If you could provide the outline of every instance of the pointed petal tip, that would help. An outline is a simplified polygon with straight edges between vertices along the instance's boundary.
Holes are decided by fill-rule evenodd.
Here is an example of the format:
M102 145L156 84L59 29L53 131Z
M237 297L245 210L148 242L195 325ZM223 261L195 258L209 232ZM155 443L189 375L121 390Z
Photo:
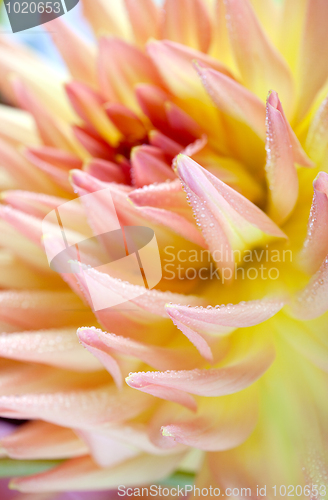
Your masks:
M162 399L174 402L185 407L194 412L197 412L197 404L194 398L191 394L180 390L176 390L172 387L167 387L156 383L156 376L157 376L164 372L137 372L133 373L130 373L126 380L127 385L132 388L149 394Z
M316 191L326 194L327 197L328 195L328 175L326 172L320 171L316 177L313 182L313 186Z
M267 99L267 120L270 116L268 118L268 113L273 112L274 110L278 111L281 115L281 117L284 122L288 132L289 140L291 145L294 162L304 167L313 168L315 167L315 163L311 160L305 152L293 130L292 129L286 116L282 104L276 91L271 89L268 94Z
M303 248L300 254L300 263L306 272L312 275L318 271L322 263L328 254L328 236L327 232L328 218L328 174L324 172L319 172L319 173L313 182L314 193L308 223L307 235L303 245Z

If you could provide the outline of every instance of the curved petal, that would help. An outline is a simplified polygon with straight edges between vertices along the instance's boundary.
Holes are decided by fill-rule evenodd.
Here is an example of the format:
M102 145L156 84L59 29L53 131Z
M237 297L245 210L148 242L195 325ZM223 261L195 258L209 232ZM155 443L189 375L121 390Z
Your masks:
M158 388L165 388L168 395L172 389L173 398L179 391L183 397L185 392L186 393L209 397L222 396L241 391L253 383L264 374L273 362L275 355L274 350L270 344L261 342L261 345L251 346L237 358L219 368L203 370L198 369L192 370L157 372L142 372L132 373L127 377L126 381L129 386L144 392L153 394L153 389Z
M67 94L73 107L78 115L91 127L92 131L96 132L112 146L116 146L121 138L121 134L108 117L103 106L105 102L101 95L92 88L82 82L74 81L69 83L65 86Z
M140 118L127 107L119 103L109 103L105 105L105 110L108 116L112 122L116 127L125 136L127 140L132 141L136 141L140 140L144 138L146 134L146 130Z
M267 156L265 168L269 187L269 213L273 220L278 223L283 223L288 217L294 208L298 197L298 178L296 169L294 165L294 161L292 145L289 139L288 130L284 117L278 108L278 97L272 92L267 101L267 135L266 148Z
M216 177L189 158L183 155L178 155L176 162L176 168L194 212L197 224L201 229L215 262L222 272L226 267L231 271L230 278L235 264L235 255L232 250L242 251L276 238L285 238L284 233L261 210L240 194L225 184Z
M139 457L131 459L113 467L105 468L101 468L95 464L93 460L89 457L77 458L70 460L50 471L25 478L18 478L12 481L12 487L23 492L47 492L50 488L52 491L83 490L100 490L112 488L116 488L120 485L131 486L141 486L167 477L176 467L181 460L182 454L173 456L156 457L149 455L143 455Z
M162 224L188 240L200 246L205 247L207 246L201 233L194 223L191 210L187 203L186 198L182 190L180 181L177 178L175 181L162 183L148 186L133 191L127 196L131 201L146 218L158 224Z
M223 112L239 121L244 123L254 130L254 131L261 139L265 140L265 107L259 98L233 79L221 72L197 64L196 67L204 87L211 98L218 108Z
M0 119L1 121L0 136L4 138L15 145L26 144L36 146L40 144L40 139L38 135L34 120L30 114L20 109L11 107L1 104L0 107Z
M111 292L120 296L127 302L131 302L149 314L154 315L153 320L157 320L161 317L167 318L166 307L167 303L195 304L204 303L203 299L197 296L174 293L168 291L164 292L153 289L148 289L144 287L127 283L94 269L86 268L83 273L87 275L89 284L93 281L99 285L99 294L102 294L104 290L107 290L107 295ZM82 276L78 275L81 280L81 285L83 280Z
M80 372L89 372L101 370L102 366L80 346L76 337L76 328L62 328L60 329L53 329L0 334L0 355L5 358L13 359L26 362L39 363Z
M36 269L33 269L28 265L18 258L9 250L1 249L0 252L0 286L3 288L16 289L21 290L26 289L35 290L44 287L44 281L43 276L40 276Z
M79 34L75 32L65 23L60 19L58 18L50 22L43 24L48 31L67 66L73 79L95 86L96 84L96 48L87 42Z
M317 93L327 80L328 74L328 63L325 56L326 50L326 39L328 11L328 3L324 0L309 0L307 3L307 11L305 17L305 23L299 65L299 71L300 91L297 117L300 121L304 117Z
M293 107L292 97L293 83L291 74L287 65L278 52L267 37L256 17L249 0L245 0L241 2L237 0L226 0L226 8L229 21L228 25L230 38L236 60L245 85L254 92L262 99L266 98L267 93L270 88L276 88L281 96L285 108L290 112Z
M231 77L231 73L226 69L224 65L217 60L198 51L175 42L166 40L162 41L150 41L147 46L150 56L158 68L164 80L174 95L183 98L194 96L200 97L204 95L201 85L198 80L195 70L192 63L195 60L200 62L206 66L212 68L225 74Z
M69 170L82 167L82 162L78 157L67 152L50 147L43 146L38 148L27 148L24 154L28 161L30 161L35 167L49 176L54 181L66 190L72 190L68 180L68 174Z
M220 306L204 308L169 305L166 308L167 313L176 325L196 347L199 351L208 361L212 361L213 357L210 345L218 336L227 335L237 328L253 326L265 321L273 316L284 306L284 300L264 299L257 301L241 302L235 305Z
M149 133L149 140L150 144L161 149L164 153L166 157L167 161L171 163L175 156L181 152L183 148L183 146L168 137L162 133L156 130L151 130Z
M165 227L170 229L187 240L200 246L207 248L207 245L202 235L195 225L195 224L189 221L184 217L176 213L170 211L158 208L148 207L142 207L137 209L149 220L156 224L160 224Z
M111 9L106 0L95 0L91 5L89 0L82 0L82 4L85 17L87 18L91 25L95 34L97 37L104 34L108 34L126 39L131 39L131 29L124 3L124 0L117 0L116 2L115 9Z
M319 269L311 279L306 287L302 291L298 293L293 304L291 306L291 311L292 315L301 320L310 320L318 317L325 313L328 309L328 257L326 257Z
M196 121L209 136L213 136L214 129L217 133L221 126L217 111L213 107L211 101L203 87L201 82L193 65L194 60L199 61L207 66L215 69L231 76L230 72L218 61L206 55L177 43L168 41L154 41L147 44L149 54L156 65L162 77L170 91L179 99L178 104L185 111ZM201 107L198 103L202 103Z
M31 113L35 120L38 130L43 142L46 146L55 147L70 152L74 153L78 151L78 147L74 138L71 133L69 128L66 122L49 111L45 107L36 95L21 81L15 78L12 83L16 96L21 108Z
M150 83L162 87L162 83L157 71L150 58L140 50L134 46L118 38L101 37L99 44L99 62L98 66L100 87L103 95L110 101L119 102L125 105L138 113L139 109L134 92L134 85L142 83Z
M115 149L111 146L103 139L90 131L90 129L86 126L77 125L73 125L72 130L76 138L83 147L83 150L93 157L97 158L101 158L107 160L114 160L114 155Z
M33 291L0 291L0 320L16 326L19 329L27 329L32 330L36 328L60 328L78 324L83 316L86 317L86 309L82 316L83 304L79 298L71 292L41 290ZM88 312L87 316L91 319L92 317Z
M74 119L74 115L65 97L63 86L63 76L51 63L47 64L44 58L38 57L36 51L29 50L26 45L10 42L3 37L0 40L1 51L0 49L0 80L1 90L11 102L17 105L17 98L14 92L11 75L23 82L32 90L33 95L37 95L40 103L40 107L45 109L45 114L70 122Z
M131 154L132 172L131 172L134 184L138 187L140 187L158 182L163 182L167 180L172 180L176 178L175 174L167 163L163 154L160 149L154 147L154 146L143 145L141 146L137 146L132 150Z
M148 344L110 333L104 332L93 327L80 327L77 332L80 340L85 345L97 345L97 339L109 348L109 352L117 353L130 358L136 358L158 369L179 369L177 368L185 369L192 366L196 366L202 360L193 348L179 347L161 347Z
M15 432L1 440L1 447L10 458L19 459L52 459L69 458L86 454L88 450L87 446L83 443L71 429L57 426L46 422L38 421L30 421L18 427Z
M111 436L102 433L97 429L93 429L91 430L85 430L77 431L77 433L87 444L91 454L97 464L101 467L112 467L117 465L141 454L140 451L136 447L132 446L127 443L122 443L115 435Z
M195 0L191 3L186 0L165 0L163 11L162 30L162 38L171 40L201 51L206 53L209 48L211 40L212 28L208 11L202 0Z
M77 333L79 339L81 343L86 349L88 351L97 358L111 375L113 378L118 388L122 388L123 379L119 362L115 358L112 354L113 354L106 344L94 333L96 329L90 328L85 328L83 329L79 329Z
M93 158L84 165L83 170L88 174L104 182L108 182L123 183L127 180L125 173L121 167L116 163L97 158Z
M317 271L328 253L328 174L321 171L313 182L314 192L313 199L308 224L307 235L300 257L302 264L307 271L312 274Z
M324 165L325 159L327 158L328 142L328 97L326 97L321 104L318 110L312 120L309 127L308 133L306 139L305 147L310 156L319 166Z
M53 194L54 190L46 176L41 173L30 163L24 157L15 147L5 140L0 138L0 158L1 164L5 166L9 177L14 179L18 185L18 187L24 187L24 189L33 189L34 191L45 192Z
M161 430L163 437L163 447L165 441L171 442L171 447L178 443L199 449L209 451L222 451L240 445L250 434L253 431L257 421L257 407L256 394L252 387L237 395L233 394L228 396L223 396L218 399L204 399L199 409L197 414L176 416L172 418L171 423L168 417L164 417L167 422L162 426Z
M160 18L160 10L153 0L139 0L138 3L133 0L125 0L125 5L127 10L133 33L136 43L142 47L151 38L159 38Z
M11 395L0 397L0 414L8 418L31 419L41 419L54 424L67 427L83 429L92 426L110 422L119 422L125 419L133 418L151 406L154 402L151 396L134 391L126 386L121 392L111 385L103 385L99 388L91 389L87 387L84 380L84 388L72 390L68 386L67 390L50 392L52 385L48 382L47 386L48 392L44 393L27 393L15 396Z

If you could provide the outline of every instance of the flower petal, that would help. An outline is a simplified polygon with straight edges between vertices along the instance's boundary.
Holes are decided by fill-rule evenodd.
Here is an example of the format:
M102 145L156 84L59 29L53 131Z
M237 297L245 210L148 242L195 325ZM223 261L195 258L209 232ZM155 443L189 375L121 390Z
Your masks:
M265 136L265 107L261 101L253 94L240 84L228 76L219 71L198 65L196 67L206 90L218 108L223 112L239 121L244 123L254 130L257 135L264 140Z
M1 440L1 446L10 458L21 459L46 459L69 458L86 454L88 450L87 446L78 438L71 429L57 426L46 422L38 421L32 421L18 427L16 431L9 436Z
M135 205L139 207L149 206L149 207L169 209L185 215L188 213L192 216L191 210L187 203L182 189L180 180L176 178L174 181L161 183L151 186L146 186L142 188L133 190L128 196ZM191 216L190 220L192 220Z
M28 161L32 163L35 167L46 174L61 187L67 191L67 190L71 191L71 187L68 181L68 171L75 168L81 168L83 162L77 157L70 153L50 147L43 146L38 148L29 148L25 150L24 154Z
M174 157L182 151L183 146L156 130L152 130L149 134L149 140L150 144L162 150L168 162L171 163Z
M26 189L32 189L35 191L53 193L54 189L49 180L43 174L39 175L38 170L33 167L16 148L8 142L0 138L0 158L1 164L5 166L9 176L13 178L16 182L18 187L24 187Z
M277 106L272 105L275 99L272 94L268 97L267 106L267 139L266 148L267 154L266 167L266 173L270 191L269 210L270 217L278 223L283 223L288 217L294 208L298 197L298 178L294 162L292 145L289 139L288 130L284 117L279 110Z
M142 207L137 209L143 215L150 221L156 224L160 224L165 227L170 229L180 236L193 243L200 246L207 248L207 245L202 235L195 225L184 217L178 214L171 211L158 208L148 207Z
M78 324L81 319L78 319L82 312L84 317L90 319L93 317L85 308L83 312L83 304L79 298L71 292L41 290L35 291L27 291L0 291L0 320L10 323L19 329L28 330L55 328L60 328Z
M200 138L202 134L202 131L197 122L192 119L189 115L177 106L170 102L166 102L165 107L169 125L170 125L174 137L179 143L187 145L194 142L195 140Z
M42 219L52 210L67 202L67 198L62 198L29 191L15 190L9 190L2 193L2 200L6 203L12 206L12 207L25 213ZM81 219L83 216L83 212L82 207L78 207L77 205L71 205L70 208L71 228L80 228Z
M138 116L125 106L119 103L110 103L105 106L105 110L108 116L112 122L121 133L125 136L127 140L131 141L137 141L142 139L146 136L146 131L145 127L142 122Z
M151 38L159 38L160 16L160 11L156 4L151 0L140 0L136 3L135 0L125 0L125 2L134 37L137 44L142 47Z
M318 317L325 313L328 309L328 258L327 255L316 274L311 279L306 287L302 291L298 293L293 304L291 306L291 314L295 317L301 320L310 320Z
M133 148L131 153L132 175L135 185L139 187L157 182L163 182L169 179L175 179L176 175L166 161L163 153L158 149L153 146L143 145Z
M277 92L273 91L270 91L267 100L267 105L269 104L270 106L279 111L287 129L290 143L293 155L294 162L302 166L307 167L313 167L314 165L313 161L308 157L301 145L297 137L285 115L284 110L278 96Z
M50 22L45 23L45 29L47 29L50 35L66 64L73 79L94 86L96 85L96 52L95 47L85 41L79 34L74 31L65 23L60 19L58 18Z
M302 322L289 317L286 315L278 321L275 322L275 326L281 337L289 343L293 350L297 351L298 354L305 358L325 372L328 373L328 345L326 337L326 313L321 317L311 321Z
M131 387L147 393L153 394L155 389L165 388L168 396L172 390L173 400L168 397L164 398L173 401L177 393L181 392L182 397L186 393L209 397L222 396L241 391L252 384L263 375L273 362L275 355L274 350L270 344L266 341L265 342L255 340L255 345L247 346L243 345L244 350L242 351L239 345L229 362L223 360L223 366L219 368L158 372L143 372L131 373L126 380L127 384ZM242 339L238 339L241 340L240 344L245 344Z
M133 111L138 113L139 110L134 93L134 85L142 83L149 83L157 85L161 87L162 83L157 71L149 57L132 45L125 42L117 38L108 38L102 37L99 43L99 80L102 93L107 99L116 102L120 102L128 107Z
M302 46L299 63L299 71L300 91L298 111L298 120L302 119L307 112L313 100L317 93L327 80L328 74L328 63L325 56L326 46L327 19L328 17L328 3L324 0L309 0L307 4L307 11L305 17L305 25L303 35Z
M194 348L184 347L164 347L148 344L115 334L104 332L99 329L83 327L78 329L78 335L80 340L85 344L98 346L98 339L109 348L109 352L117 353L130 358L132 357L142 361L147 364L161 370L168 369L184 369L188 367L195 366L202 360Z
M90 131L86 126L81 126L73 125L72 129L75 136L86 152L87 151L94 158L110 159L110 160L114 159L114 153L115 149L111 146L103 139Z
M111 121L109 120L103 107L105 101L97 92L87 85L76 81L66 84L66 91L73 107L79 116L96 132L111 145L116 146L121 137L120 133Z
M35 146L40 145L40 139L38 136L34 121L30 114L22 110L1 104L0 107L0 117L1 123L0 136L14 145L27 144Z
M205 239L215 261L220 269L227 268L231 270L230 280L235 263L235 255L231 250L243 250L276 238L282 238L286 237L282 231L257 207L248 200L207 171L191 159L183 155L178 155L176 163L176 168L195 214L197 224L202 230ZM215 250L219 253L219 257L215 255Z
M124 443L114 435L112 436L102 433L97 429L77 431L77 434L87 443L90 453L97 464L101 467L110 467L117 466L118 464L137 456L140 455L140 451L136 447L132 446L127 443Z
M127 177L125 173L121 167L116 163L101 159L95 158L89 161L84 165L83 169L87 174L100 180L104 182L126 183Z
M40 419L55 424L73 428L86 428L104 423L117 422L135 417L153 404L153 397L132 390L126 386L119 392L112 384L90 389L87 385L84 379L79 385L84 384L84 388L72 390L68 384L63 391L51 391L51 384L47 380L46 391L42 393L38 387L38 393L27 393L20 395L0 396L0 414L4 417L26 419Z
M270 88L275 88L281 96L284 107L290 113L293 107L293 103L291 99L293 87L292 76L286 63L267 37L256 17L249 0L245 0L241 2L238 0L226 0L226 8L229 21L228 25L231 42L236 60L245 85L263 100L264 100Z
M101 370L102 366L80 346L76 337L76 328L63 328L59 329L54 329L31 331L26 331L14 333L0 333L0 355L5 358L13 359L27 362L44 364L74 371L85 372Z
M131 39L131 32L130 25L124 3L124 0L116 0L115 9L110 8L106 0L94 0L93 4L90 4L89 0L82 0L83 9L85 18L90 22L94 32L97 37L104 34L108 34L120 37L124 39Z
M31 113L35 120L40 135L44 144L48 146L57 148L74 153L78 151L74 136L72 135L68 126L63 120L47 110L37 96L21 81L15 78L12 83L18 101L21 108Z
M284 306L284 301L278 300L263 299L258 301L241 302L235 305L223 305L219 307L205 309L196 307L188 307L176 305L170 305L166 306L167 313L176 325L189 339L196 347L203 356L209 361L213 361L213 355L210 346L219 336L226 335L230 333L237 328L253 326L265 321L275 315Z
M48 285L52 285L57 281L57 287L61 285L58 282L58 277L53 275L48 263L43 249L37 246L21 233L13 227L12 221L6 221L2 220L0 223L0 243L3 248L17 259L23 262L24 267L28 266L29 267L36 270L39 274L39 281L42 281L46 275L48 280ZM26 270L22 276L26 276ZM29 284L25 288L29 289ZM20 285L18 288L22 288Z
M170 101L170 96L163 90L154 85L143 83L138 83L135 88L135 92L138 103L143 112L150 120L155 127L165 133L170 133L165 107L165 102Z
M92 328L78 329L78 336L81 343L89 352L97 358L111 375L113 378L118 388L121 388L123 383L123 377L122 377L120 365L109 348L95 332L96 329Z
M141 308L143 311L147 311L148 315L154 315L153 321L160 318L158 317L167 318L166 305L170 302L185 304L195 304L204 303L204 300L198 297L190 295L185 295L145 288L145 287L122 282L122 281L95 269L85 268L83 275L87 276L89 287L93 282L98 284L99 301L101 298L101 294L106 290L108 295L113 294L123 298L126 302L130 302ZM81 286L85 287L81 272L78 276L81 282ZM94 289L97 290L97 285Z
M2 36L0 43L1 48L0 53L0 80L1 90L14 105L17 105L17 97L13 89L11 76L15 74L15 79L19 80L37 96L40 102L40 106L44 108L47 115L51 115L56 118L70 122L74 119L74 115L65 96L63 89L63 76L51 63L47 64L44 58L38 57L36 51L29 50L26 45L10 42Z
M173 417L171 421L166 417L166 422L162 427L163 440L169 440L173 444L179 443L199 449L209 451L222 451L240 445L250 434L254 429L257 419L257 406L255 393L252 387L236 395L223 396L218 399L210 399L202 398L202 403L196 415L180 416Z
M192 63L195 60L200 62L206 66L212 68L225 74L231 76L230 72L217 60L198 51L178 43L164 40L165 41L155 41L149 42L147 46L150 56L158 68L164 80L173 94L183 99L187 97L200 98L203 102L204 98L206 103L206 97L201 85L198 80L195 70Z
M121 422L119 423L112 423L99 426L95 429L93 429L89 432L96 434L100 438L103 436L118 441L123 445L128 445L136 450L158 455L172 454L172 450L165 450L153 444L149 436L149 428L148 421L146 424L138 422ZM101 438L99 441L99 447L101 447ZM177 453L174 449L173 454ZM87 430L83 432L86 434Z
M67 491L72 490L80 491L83 490L99 490L115 488L123 484L127 487L131 487L141 486L165 478L176 468L182 457L182 454L159 457L144 454L144 455L126 461L113 467L105 468L101 468L95 464L93 460L89 457L83 457L70 460L50 471L25 478L17 478L10 484L16 489L23 492Z
M309 127L308 134L306 140L305 147L311 158L320 166L322 165L322 168L326 170L327 168L328 135L328 97L326 97L320 106L318 110L312 120Z
M307 235L300 258L303 265L308 272L312 274L317 271L328 253L328 178L328 174L321 171L313 182L314 192L308 225Z
M45 286L43 277L38 273L36 269L31 268L31 266L25 263L14 255L10 250L0 249L0 285L2 288L17 289L41 289Z
M187 0L166 0L163 8L164 18L162 22L162 38L174 41L198 50L206 53L211 43L211 24L209 14L203 1L201 0L194 0L192 3Z

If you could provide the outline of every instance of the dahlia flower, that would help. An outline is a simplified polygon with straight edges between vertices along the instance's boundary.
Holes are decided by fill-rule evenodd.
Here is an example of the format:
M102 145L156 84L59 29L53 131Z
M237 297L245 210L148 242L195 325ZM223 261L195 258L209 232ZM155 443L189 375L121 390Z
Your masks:
M328 299L328 1L321 0L166 0L161 8L150 0L82 0L85 17L93 29L96 41L85 40L60 19L45 24L69 71L64 77L28 49L2 37L0 44L0 181L1 185L0 290L0 400L2 464L10 464L11 488L30 494L23 498L71 498L68 493L79 491L77 498L117 498L122 484L135 496L147 496L150 487L179 472L196 486L189 498L205 497L211 488L233 498L268 498L289 496L325 498L328 479L327 428L328 350L327 329ZM113 205L119 228L140 227L152 229L162 264L162 277L154 287L138 279L132 267L117 265L119 238L101 238L113 222ZM45 249L57 255L61 247L53 213L58 213L65 206L62 228L69 248L81 251L63 258L67 267L50 268ZM142 262L143 279L154 265L155 253ZM107 305L112 297L120 298L114 306ZM21 463L30 463L31 467L22 472Z

